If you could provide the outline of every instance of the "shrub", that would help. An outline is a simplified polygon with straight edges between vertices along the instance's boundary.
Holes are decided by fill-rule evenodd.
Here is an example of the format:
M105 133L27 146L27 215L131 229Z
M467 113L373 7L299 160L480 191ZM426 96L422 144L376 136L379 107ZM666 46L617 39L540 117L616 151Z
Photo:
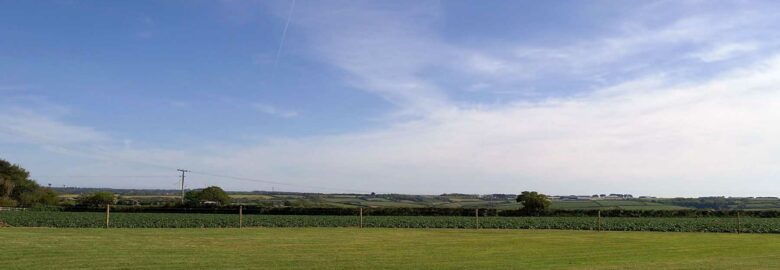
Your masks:
M8 197L0 197L0 207L15 207L17 206L17 202L14 200Z
M185 194L185 200L188 205L193 206L202 205L207 202L215 202L219 205L228 205L230 202L230 198L224 190L217 186L211 186L201 190L194 190L190 191Z
M544 210L549 208L552 203L550 199L546 195L535 192L525 191L518 195L516 201L523 204L522 211L530 213L538 213Z
M114 194L110 192L96 192L89 194L85 194L79 197L78 201L80 205L89 206L93 207L104 206L108 204L115 204L115 199Z

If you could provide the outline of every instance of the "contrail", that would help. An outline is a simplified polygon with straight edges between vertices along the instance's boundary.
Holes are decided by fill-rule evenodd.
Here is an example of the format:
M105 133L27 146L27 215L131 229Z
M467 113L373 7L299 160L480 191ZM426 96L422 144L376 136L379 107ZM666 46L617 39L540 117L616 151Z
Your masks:
M295 6L296 0L292 0L292 1L287 18L287 20L283 30L279 46L276 55L274 62L273 69L275 72L284 44L289 25L290 24L293 13Z

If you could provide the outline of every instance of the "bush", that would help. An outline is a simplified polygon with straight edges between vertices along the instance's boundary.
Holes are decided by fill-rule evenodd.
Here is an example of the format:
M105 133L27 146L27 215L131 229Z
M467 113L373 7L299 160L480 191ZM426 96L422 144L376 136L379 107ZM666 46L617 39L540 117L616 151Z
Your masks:
M194 190L190 191L185 194L185 200L187 205L192 206L202 205L208 202L214 202L220 205L228 205L230 202L230 197L224 190L217 186L211 186L201 190Z
M55 192L49 188L40 188L30 192L25 193L20 196L20 201L22 205L34 207L42 205L56 205L59 200Z
M546 195L535 192L525 191L518 195L516 201L522 203L523 206L521 210L528 213L538 213L543 211L549 208L552 203L550 199Z
M0 197L0 207L15 207L17 206L17 202L14 200L8 197Z
M110 192L96 192L94 193L81 195L78 199L79 204L85 206L95 207L104 206L108 204L115 204L115 199L114 194Z

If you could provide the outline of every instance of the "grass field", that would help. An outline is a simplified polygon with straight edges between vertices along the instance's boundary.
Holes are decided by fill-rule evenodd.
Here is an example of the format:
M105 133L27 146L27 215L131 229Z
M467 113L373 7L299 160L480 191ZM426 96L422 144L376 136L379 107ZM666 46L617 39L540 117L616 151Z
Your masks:
M0 255L0 265L4 269L277 269L776 269L780 268L780 235L634 232L597 232L579 231L404 229L308 228L190 229L65 229L43 228L0 228Z

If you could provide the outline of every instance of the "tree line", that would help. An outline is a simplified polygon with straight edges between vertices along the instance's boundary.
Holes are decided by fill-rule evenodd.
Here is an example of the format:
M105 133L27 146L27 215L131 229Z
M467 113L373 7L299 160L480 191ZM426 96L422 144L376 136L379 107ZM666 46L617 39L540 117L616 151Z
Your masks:
M0 158L0 207L33 207L50 205L54 205L58 203L58 198L56 193L50 188L40 186L35 180L31 179L29 172L17 164L13 164Z

